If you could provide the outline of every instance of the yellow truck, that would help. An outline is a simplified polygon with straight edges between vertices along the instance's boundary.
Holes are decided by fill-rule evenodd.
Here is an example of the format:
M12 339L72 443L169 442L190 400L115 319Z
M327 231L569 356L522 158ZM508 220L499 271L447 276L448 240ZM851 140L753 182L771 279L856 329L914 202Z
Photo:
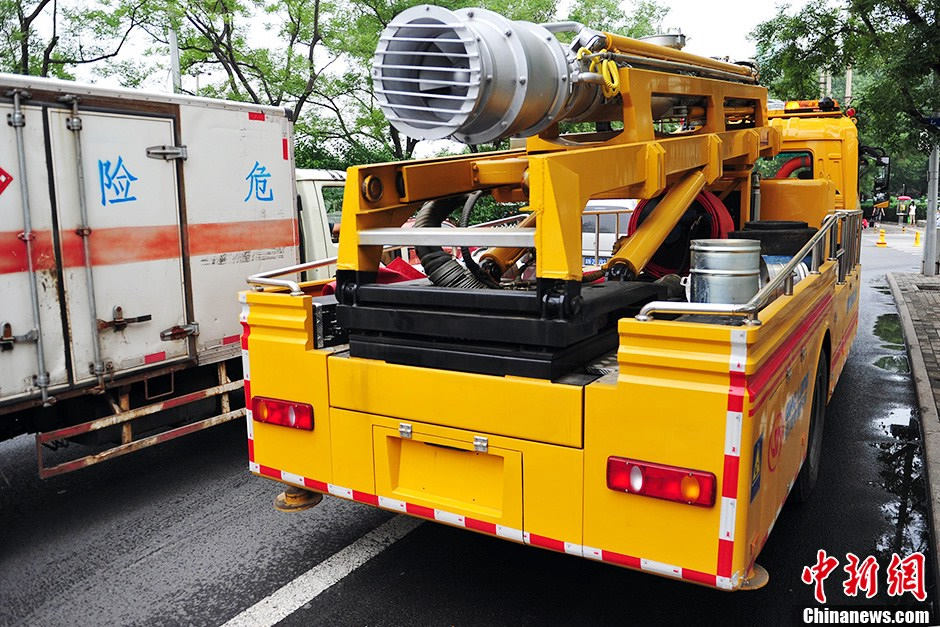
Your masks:
M288 485L276 502L284 509L305 508L328 494L514 541L725 590L759 587L768 575L755 562L787 497L807 498L819 472L825 408L858 327L860 216L856 188L857 136L852 121L841 115L768 115L766 94L753 68L702 57L567 22L537 25L473 8L455 10L423 5L401 12L380 36L373 73L377 95L388 120L407 136L481 144L513 136L528 138L523 149L354 167L347 172L335 283L291 276L335 261L328 259L252 276L253 289L241 294L250 471ZM601 266L583 267L581 215L590 199L640 199L608 259ZM510 226L466 227L466 219L482 196L524 204L521 220ZM424 274L392 283L382 263L385 248L414 246ZM438 228L453 213L462 226Z

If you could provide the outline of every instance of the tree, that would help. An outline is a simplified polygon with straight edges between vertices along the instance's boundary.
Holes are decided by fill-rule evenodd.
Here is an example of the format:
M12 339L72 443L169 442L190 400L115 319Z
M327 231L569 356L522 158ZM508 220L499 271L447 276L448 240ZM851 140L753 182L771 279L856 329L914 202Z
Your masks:
M69 5L60 7L57 0L0 0L0 70L21 74L71 78L71 71L75 66L97 63L117 57L140 22L143 12L142 1L115 5L109 0L103 0L89 7Z
M850 0L844 5L831 5L825 0L813 0L794 13L782 7L774 18L759 25L751 35L756 41L762 80L774 95L782 99L805 98L818 94L817 80L821 69L840 75L849 64L856 70L852 104L859 110L859 128L864 143L884 147L892 157L892 189L919 192L926 188L924 151L940 139L940 130L928 124L928 118L940 108L940 7L938 0Z
M940 4L935 0L850 0L844 5L831 5L825 0L812 0L795 14L782 7L774 18L759 25L751 35L756 41L763 82L769 86L772 93L783 98L804 97L817 93L816 82L820 69L840 73L850 64L868 78L868 84L858 91L858 97L865 105L871 119L878 119L879 128L897 135L913 129L917 141L924 145L940 138L940 132L927 121L931 113L940 109L940 23Z

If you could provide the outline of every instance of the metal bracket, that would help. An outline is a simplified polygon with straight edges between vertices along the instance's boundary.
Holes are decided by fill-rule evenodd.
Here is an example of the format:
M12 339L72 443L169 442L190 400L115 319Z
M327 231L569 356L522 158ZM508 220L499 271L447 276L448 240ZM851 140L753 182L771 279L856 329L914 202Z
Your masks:
M149 314L133 317L124 317L122 306L115 306L112 311L113 318L109 321L98 319L97 322L98 332L102 331L107 328L112 328L115 332L120 331L126 328L128 324L145 322L151 320L152 316Z
M0 351L8 351L14 348L15 343L34 343L38 342L39 336L36 329L30 329L27 333L20 335L13 335L12 326L9 322L5 322L0 325Z
M484 453L488 452L488 438L484 436L474 436L474 451Z
M186 160L188 157L188 151L187 146L156 145L146 148L146 156L151 159L174 160Z
M412 428L411 424L407 423L400 423L398 431L401 438L408 439L412 439Z
M199 335L199 325L197 322L193 322L182 325L178 325L164 330L160 332L160 339L163 341L173 341L182 339L186 337Z

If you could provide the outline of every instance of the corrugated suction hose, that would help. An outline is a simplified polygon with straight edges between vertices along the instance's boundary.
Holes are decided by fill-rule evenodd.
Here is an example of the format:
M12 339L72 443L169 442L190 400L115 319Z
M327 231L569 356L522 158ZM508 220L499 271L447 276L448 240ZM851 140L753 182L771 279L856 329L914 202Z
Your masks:
M415 250L428 277L434 285L441 287L454 287L466 289L485 289L489 286L475 277L451 255L439 247L427 246L417 246ZM423 205L416 215L414 224L414 228L431 227L440 227L444 220L459 207L464 206L468 199L468 195L459 195L445 198L435 199Z

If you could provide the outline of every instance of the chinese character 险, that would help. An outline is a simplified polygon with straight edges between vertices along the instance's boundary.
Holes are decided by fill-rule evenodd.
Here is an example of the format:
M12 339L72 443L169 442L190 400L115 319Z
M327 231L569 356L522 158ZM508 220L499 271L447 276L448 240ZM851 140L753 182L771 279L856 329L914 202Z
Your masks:
M926 597L924 574L925 556L920 552L916 552L902 559L896 553L892 554L891 561L887 569L887 591L889 596L900 596L909 591L919 601L924 601Z
M248 202L253 196L256 200L263 201L273 201L273 189L268 189L268 180L272 175L267 171L265 166L261 166L257 160L246 178L249 183L249 189L248 193L243 202Z
M845 595L855 597L860 590L865 591L867 598L872 598L877 595L878 585L877 575L879 566L874 556L867 556L863 562L853 553L846 553L848 562L843 569L849 576L843 584Z
M828 556L824 550L821 549L817 551L817 561L815 565L811 566L807 566L803 568L801 579L806 585L815 584L814 595L817 602L822 604L826 603L826 597L824 589L824 581L838 565L838 559L834 557Z
M123 158L119 156L113 167L111 161L98 161L99 179L102 206L109 204L128 202L137 200L136 196L131 196L131 184L139 179L131 174L123 162Z

